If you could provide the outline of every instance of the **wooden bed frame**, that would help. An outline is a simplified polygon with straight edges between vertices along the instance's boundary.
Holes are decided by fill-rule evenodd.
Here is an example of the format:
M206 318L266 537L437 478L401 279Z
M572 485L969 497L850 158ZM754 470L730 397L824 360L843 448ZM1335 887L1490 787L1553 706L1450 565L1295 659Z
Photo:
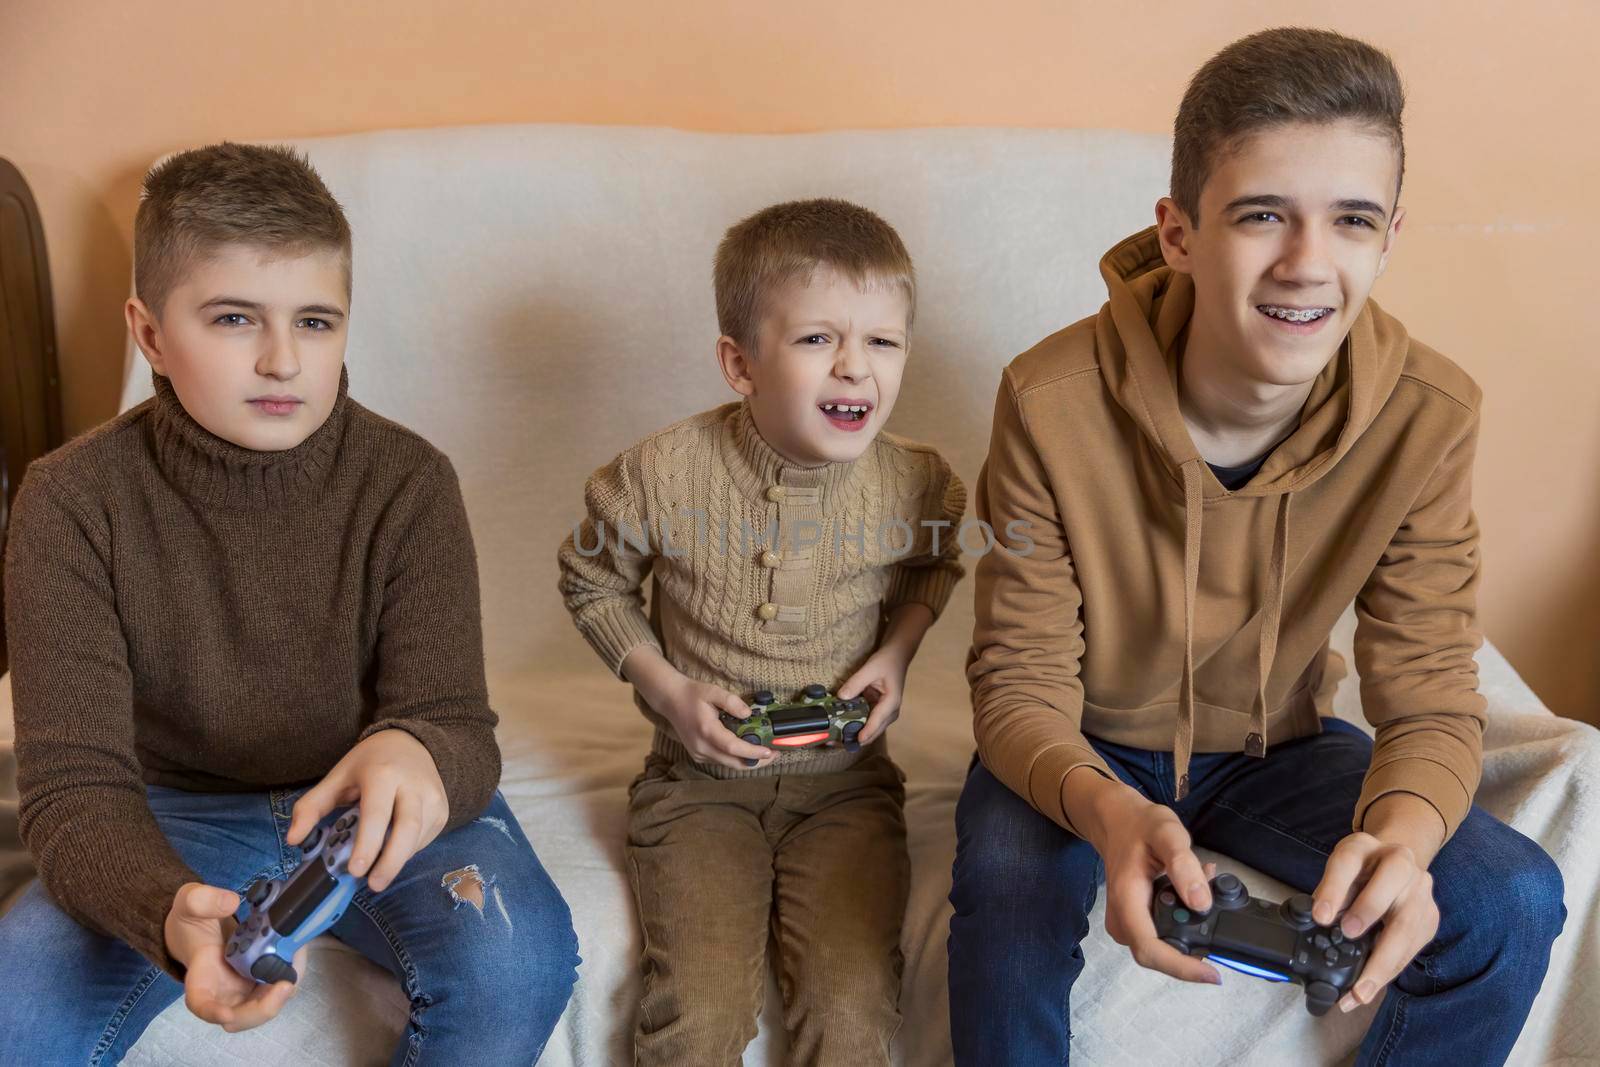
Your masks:
M37 206L22 175L11 163L0 157L0 673L7 667L4 627L3 549L11 502L29 462L60 444L63 437L54 316L46 247Z

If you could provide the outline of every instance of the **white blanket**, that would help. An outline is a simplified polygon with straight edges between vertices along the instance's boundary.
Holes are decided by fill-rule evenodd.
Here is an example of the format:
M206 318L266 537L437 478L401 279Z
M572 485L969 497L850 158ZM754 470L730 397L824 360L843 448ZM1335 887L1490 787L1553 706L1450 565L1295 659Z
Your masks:
M1105 247L1147 223L1166 181L1166 140L1107 131L919 130L771 137L569 127L478 127L335 137L302 143L349 211L356 236L356 291L348 359L354 396L423 433L450 454L461 476L480 555L492 700L502 717L503 789L574 912L584 960L576 992L544 1058L550 1065L626 1063L636 998L637 931L621 865L626 785L641 766L649 729L572 629L555 593L554 549L581 511L583 477L646 431L727 399L712 361L711 253L723 227L767 203L796 196L843 195L877 209L899 228L919 266L919 320L894 429L937 444L970 485L983 458L1000 366L1045 334L1093 311L1104 298L1095 263ZM1517 1052L1518 1063L1600 1062L1600 1005L1596 989L1600 733L1550 714L1495 651L1479 656L1492 713L1481 804L1541 842L1563 868L1570 918ZM1221 991L1180 986L1134 965L1095 923L1073 999L1076 1064L1338 1063L1353 1051L1370 1015L1308 1017L1297 991L1230 975ZM971 582L964 582L912 668L906 713L891 733L893 751L907 771L913 886L905 923L904 1064L949 1063L945 962L954 807L973 745L961 666L971 625ZM129 1062L151 1064L384 1064L405 1016L402 995L387 975L327 938L314 947L309 977L283 1017L255 1032L230 1036L203 1026L175 1004L147 1032ZM782 1040L770 1005L748 1063L775 1063ZM123 405L149 395L148 368L131 358ZM0 880L20 865L0 805ZM0 685L0 739L10 730L9 689ZM1354 682L1345 683L1339 710L1356 719ZM1279 894L1283 888L1242 870L1252 889ZM0 744L0 791L9 784Z

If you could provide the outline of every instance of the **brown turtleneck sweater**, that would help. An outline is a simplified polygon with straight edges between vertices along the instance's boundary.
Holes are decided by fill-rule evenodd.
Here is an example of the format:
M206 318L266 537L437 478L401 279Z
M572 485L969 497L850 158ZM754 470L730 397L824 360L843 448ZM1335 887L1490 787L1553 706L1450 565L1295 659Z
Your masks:
M343 375L337 400L326 422L293 450L266 453L240 448L208 433L185 412L167 380L156 377L157 396L32 464L17 496L6 550L6 614L15 708L21 831L53 899L81 923L123 940L177 977L183 970L164 949L164 920L178 886L196 879L155 825L144 794L147 783L198 791L239 792L314 783L358 742L383 728L404 728L432 753L449 799L451 828L474 818L491 798L501 767L484 675L476 559L458 482L449 461L424 439L349 400Z

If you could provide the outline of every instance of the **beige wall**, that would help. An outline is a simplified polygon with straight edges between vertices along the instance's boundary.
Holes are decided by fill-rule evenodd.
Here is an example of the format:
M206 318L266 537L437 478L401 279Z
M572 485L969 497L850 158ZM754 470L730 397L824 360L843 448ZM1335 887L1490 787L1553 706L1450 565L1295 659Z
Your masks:
M1409 85L1407 228L1378 296L1418 335L1466 366L1488 394L1476 485L1487 559L1482 602L1487 631L1550 704L1563 713L1600 722L1600 475L1600 323L1593 294L1600 229L1590 205L1600 185L1600 81L1595 72L1600 6L1580 0L1442 4L1370 0L1318 3L1003 0L988 4L942 0L675 0L613 0L608 4L400 0L201 2L197 0L0 0L0 152L22 168L41 203L52 260L68 429L77 433L114 413L121 352L120 304L130 271L129 233L141 170L156 154L225 137L248 140L439 124L540 121L657 124L709 130L770 131L950 124L1113 127L1165 132L1188 73L1231 38L1274 24L1325 25L1371 39L1393 52Z

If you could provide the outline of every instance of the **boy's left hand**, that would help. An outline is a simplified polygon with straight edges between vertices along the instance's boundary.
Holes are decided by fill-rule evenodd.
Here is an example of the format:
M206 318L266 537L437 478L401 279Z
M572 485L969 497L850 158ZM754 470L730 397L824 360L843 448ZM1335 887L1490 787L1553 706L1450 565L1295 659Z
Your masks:
M865 694L872 708L870 715L859 736L860 743L864 745L876 740L898 718L910 659L898 649L885 645L872 654L838 689L837 694L842 700Z
M1338 1004L1344 1013L1374 1001L1383 990L1435 936L1441 918L1434 898L1432 878L1416 849L1398 841L1386 841L1370 832L1355 832L1338 842L1326 865L1323 877L1313 894L1313 919L1326 926L1338 918L1341 931L1348 937L1358 937L1380 920L1383 925L1356 986Z
M358 801L360 819L349 866L352 874L366 877L369 888L376 893L386 889L409 858L429 844L443 829L449 817L448 800L434 760L426 748L406 731L394 727L374 734L353 747L320 782L296 801L286 841L295 846L331 811Z

